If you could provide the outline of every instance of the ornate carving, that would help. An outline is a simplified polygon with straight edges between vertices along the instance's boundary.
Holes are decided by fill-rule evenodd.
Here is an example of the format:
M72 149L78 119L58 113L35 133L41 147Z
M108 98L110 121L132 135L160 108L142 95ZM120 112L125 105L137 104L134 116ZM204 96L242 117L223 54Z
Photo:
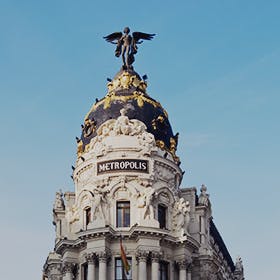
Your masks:
M95 263L95 262L97 258L96 254L94 253L90 253L86 254L85 258L87 262L92 264Z
M239 255L236 259L235 267L235 271L243 271L243 265L242 260L240 256Z
M72 274L75 268L76 264L74 263L68 262L64 262L62 267L62 271L64 275L66 273L70 273Z
M151 186L146 186L148 187L144 188L143 193L141 193L139 198L138 199L138 207L143 207L144 209L144 214L143 218L146 219L154 219L154 208L152 203L156 195L157 195L155 191Z
M186 260L182 260L178 262L179 269L182 270L186 270L188 266L188 262Z
M158 117L152 120L152 126L154 130L160 129L164 123L165 119L164 116L160 115Z
M127 135L138 135L144 132L146 128L146 126L141 122L137 120L129 120L129 118L125 115L126 111L125 109L121 109L120 112L121 115L115 122L113 130L115 135L122 135L120 134Z
M95 128L96 130L96 125L95 121L88 118L86 118L84 122L84 125L82 131L83 129L83 133L84 137L89 137L93 132L94 134Z
M65 206L63 198L63 194L61 190L58 192L56 192L56 196L53 208L55 209L53 210L65 210Z
M141 154L142 155L150 155L151 153L151 152L156 145L155 146L155 141L154 137L151 133L145 132L141 133L138 138L139 139L139 143L142 149Z
M97 257L100 263L101 262L105 263L110 259L111 255L110 252L105 250L105 251L100 252L96 253Z
M115 120L109 120L104 123L98 128L97 133L97 137L94 137L91 141L86 147L86 151L91 151L96 156L103 156L108 153L110 148L106 146L105 142L103 141L105 137L112 136L124 135L129 136L136 136L138 140L139 146L137 146L141 148L140 155L150 155L153 150L156 151L155 147L156 147L154 136L146 131L146 127L144 123L138 120L134 119L129 119L125 114L125 109L121 109L120 112L121 115Z
M161 257L162 257L162 253L161 252L153 251L151 253L151 258L152 262L159 262Z
M71 227L70 226L77 221L79 221L80 217L79 216L79 212L78 208L74 205L71 207L69 207L66 211L66 218L68 222L68 229L69 233L71 231Z
M83 148L83 141L80 139L78 139L77 142L77 155L79 159L82 155L84 151Z
M199 196L198 203L199 205L208 206L210 203L209 198L209 194L206 193L207 189L205 185L202 185L200 190L201 192Z
M105 192L98 189L94 189L94 195L92 205L92 214L93 220L97 219L101 219L105 221L105 216L103 208L103 204L106 203L105 196Z
M236 280L242 280L246 279L244 277L244 270L242 260L240 256L238 257L237 257L235 265L234 278Z
M173 223L175 231L179 231L181 237L185 236L188 232L187 228L190 221L190 206L189 202L184 200L184 198L181 198L175 202L174 207Z
M138 250L136 253L136 258L138 262L146 262L149 255L149 252L147 251L142 250Z

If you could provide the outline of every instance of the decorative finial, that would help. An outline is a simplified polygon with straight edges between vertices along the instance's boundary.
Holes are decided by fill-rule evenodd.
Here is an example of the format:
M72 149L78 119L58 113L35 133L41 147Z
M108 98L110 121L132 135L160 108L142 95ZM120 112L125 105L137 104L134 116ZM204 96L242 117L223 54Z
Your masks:
M125 27L123 33L121 32L115 32L104 37L103 37L106 41L116 45L115 56L118 57L122 55L123 64L123 68L126 69L132 69L132 65L135 59L134 60L134 55L136 54L138 49L137 44L141 44L143 41L141 40L151 40L156 35L154 34L150 34L139 32L133 32L131 37L130 33L130 29L127 27Z

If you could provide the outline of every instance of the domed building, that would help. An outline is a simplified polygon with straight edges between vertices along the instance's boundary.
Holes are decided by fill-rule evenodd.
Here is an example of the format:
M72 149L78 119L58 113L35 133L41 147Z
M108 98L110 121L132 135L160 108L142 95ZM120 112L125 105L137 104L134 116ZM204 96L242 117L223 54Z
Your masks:
M136 73L132 67L125 67L107 84L108 90L104 98L96 101L85 117L80 138L77 138L77 159L73 170L74 192L57 192L53 210L53 222L56 234L54 251L49 253L43 268L43 279L56 280L123 280L198 280L215 279L240 280L244 279L241 258L234 263L212 219L211 203L206 188L203 184L198 193L196 188L179 188L183 175L180 165L180 160L176 152L178 141L178 134L174 134L166 112L159 102L150 97L147 92L147 82Z

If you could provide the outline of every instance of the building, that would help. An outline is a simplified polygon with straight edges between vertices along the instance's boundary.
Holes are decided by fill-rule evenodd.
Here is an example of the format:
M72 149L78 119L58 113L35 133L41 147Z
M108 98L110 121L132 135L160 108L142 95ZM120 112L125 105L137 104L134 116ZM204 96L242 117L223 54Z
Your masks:
M74 192L57 192L53 208L53 223L55 227L56 235L54 251L49 253L43 269L43 279L56 280L99 280L120 279L147 280L202 280L211 279L244 280L241 258L234 263L212 219L211 204L206 186L202 185L198 194L196 188L180 188L183 173L180 167L180 160L176 152L178 141L178 134L174 135L168 119L168 115L159 102L151 98L146 92L147 84L145 77L141 78L130 66L122 69L107 86L108 91L105 97L94 104L84 119L81 138L77 140L77 159L73 170Z

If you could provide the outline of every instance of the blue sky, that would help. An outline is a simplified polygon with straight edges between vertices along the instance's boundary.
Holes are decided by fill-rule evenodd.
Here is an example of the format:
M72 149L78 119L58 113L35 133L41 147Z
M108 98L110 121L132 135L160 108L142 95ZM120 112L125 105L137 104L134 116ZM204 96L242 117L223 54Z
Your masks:
M279 189L280 134L279 127L279 74L280 58L279 17L280 1L225 0L199 1L101 1L22 1L0 0L0 126L1 172L0 183L2 192L0 197L2 253L0 257L2 279L9 280L20 278L24 280L40 279L42 266L48 253L54 247L54 229L52 225L52 205L57 189L74 190L70 177L76 149L75 136L80 136L80 124L96 97L101 98L106 92L106 77L113 77L122 63L114 57L114 47L103 40L103 36L129 25L132 31L140 31L157 34L153 41L140 45L134 66L140 75L147 74L149 78L148 94L161 102L168 112L174 132L180 131L179 151L185 176L182 186L198 186L206 184L211 197L214 219L234 259L238 254L243 257L247 280L277 279L278 274L280 224Z

